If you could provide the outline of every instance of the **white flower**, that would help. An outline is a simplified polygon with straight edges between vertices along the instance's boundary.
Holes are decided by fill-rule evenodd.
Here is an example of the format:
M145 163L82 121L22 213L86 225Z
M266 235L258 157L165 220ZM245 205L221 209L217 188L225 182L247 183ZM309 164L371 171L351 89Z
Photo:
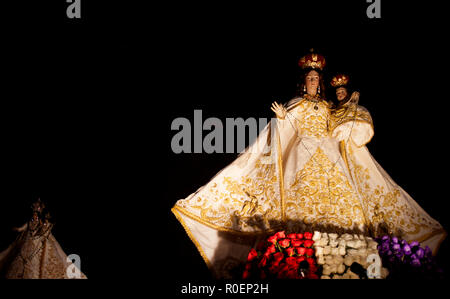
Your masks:
M324 248L322 247L315 247L315 254L316 256L320 256L323 255Z
M356 240L355 243L355 248L359 248L363 247L363 241L359 240Z
M337 247L339 243L336 239L330 239L329 243L331 247Z
M337 273L341 274L344 273L344 272L346 268L344 264L340 263L337 267Z
M325 263L325 259L323 255L320 255L317 260L317 264L322 265L326 264Z
M348 255L346 256L345 256L344 260L344 264L347 266L352 266L350 265L354 262L354 258L352 256Z
M334 257L333 255L333 260L335 263L336 264L340 264L344 262L344 257L343 257L339 255L335 255Z
M327 265L331 265L334 264L334 261L332 256L330 255L326 255L325 257L324 255L325 261L325 262Z
M328 234L328 235L331 240L336 240L336 239L338 236L339 235L335 233L332 233Z
M352 248L356 248L356 242L352 240L348 240L346 243L346 246Z
M323 238L321 239L317 242L318 247L319 246L326 246L328 243L328 239Z
M324 266L323 264L323 269L322 274L325 275L330 275L332 273L331 270L331 266L326 264Z
M341 236L344 240L349 241L353 239L352 235L351 235L347 233L345 233L345 234Z
M341 246L338 248L339 254L339 255L344 256L345 256L346 252L346 250L345 246Z
M338 255L339 253L339 249L336 247L332 248L331 249L331 255Z
M316 242L321 239L321 233L318 231L314 231L314 234L312 238L313 241Z
M331 252L331 247L329 246L325 246L323 250L323 254L325 255L329 255Z
M362 257L366 257L367 255L367 249L365 248L361 248L357 250L357 254L361 256Z

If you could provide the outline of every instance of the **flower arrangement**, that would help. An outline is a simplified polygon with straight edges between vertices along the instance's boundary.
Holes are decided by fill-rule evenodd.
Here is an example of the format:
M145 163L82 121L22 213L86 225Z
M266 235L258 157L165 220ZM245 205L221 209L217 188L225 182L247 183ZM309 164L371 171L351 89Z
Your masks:
M368 257L374 254L379 257L377 249L378 243L370 237L366 237L362 235L352 235L347 233L339 236L338 234L315 231L313 236L315 253L319 267L319 273L321 273L321 279L358 279L362 277L367 278L367 270L371 263L368 262ZM388 274L388 270L380 266L379 278L385 278Z
M242 278L273 279L273 278L282 279L318 279L317 273L317 266L314 257L314 241L312 240L313 234L309 232L285 234L285 231L280 231L264 240L259 243L256 247L251 249L248 255L247 261Z
M384 264L390 271L388 278L392 279L397 278L428 278L432 279L439 278L443 278L443 271L437 264L435 259L432 255L431 249L427 246L424 248L421 247L419 242L415 241L408 243L407 241L394 236L393 237L387 235L375 239L378 243L378 250Z

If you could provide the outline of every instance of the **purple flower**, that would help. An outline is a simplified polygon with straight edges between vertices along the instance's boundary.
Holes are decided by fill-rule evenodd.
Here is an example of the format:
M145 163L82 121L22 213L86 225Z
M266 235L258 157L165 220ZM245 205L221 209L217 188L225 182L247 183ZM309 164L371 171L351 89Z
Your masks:
M410 247L413 247L411 248L416 247L420 246L420 243L416 241L414 241L410 243Z
M395 255L397 258L401 259L403 256L404 255L403 252L399 251L400 252L396 252Z
M394 236L391 240L392 240L393 243L398 243L398 238Z
M386 236L383 236L381 240L384 241L385 241L389 240L389 236L388 235L384 235Z
M403 239L404 240L401 240L400 244L403 246L409 243L407 241Z
M417 259L414 259L411 261L411 265L414 267L420 267L421 265L420 260L416 258Z
M388 251L389 251L390 247L388 243L383 243L381 246L381 251L384 253Z
M407 244L403 246L403 250L406 255L410 255L411 253L411 249L409 245Z
M419 247L415 253L416 256L420 259L422 259L424 257L425 253L424 249L423 249Z
M392 247L393 250L396 251L400 251L401 247L400 244L394 244Z
M425 255L425 256L430 257L431 257L432 253L431 249L427 246L425 248L425 253L424 251Z

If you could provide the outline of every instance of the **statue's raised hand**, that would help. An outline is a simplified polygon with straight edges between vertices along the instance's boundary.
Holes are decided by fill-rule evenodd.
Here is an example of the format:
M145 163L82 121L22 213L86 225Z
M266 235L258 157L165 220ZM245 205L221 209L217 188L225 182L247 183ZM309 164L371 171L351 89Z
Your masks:
M276 114L277 118L282 119L284 119L287 113L287 112L286 108L282 105L281 105L276 102L275 101L272 105L271 110Z

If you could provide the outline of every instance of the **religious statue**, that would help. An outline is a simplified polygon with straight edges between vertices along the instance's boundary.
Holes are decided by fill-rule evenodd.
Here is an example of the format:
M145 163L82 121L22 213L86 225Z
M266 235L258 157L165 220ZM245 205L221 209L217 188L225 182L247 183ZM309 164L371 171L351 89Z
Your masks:
M426 213L411 197L392 180L370 154L366 146L373 136L374 130L371 115L364 107L358 105L359 93L355 92L350 96L347 88L348 76L340 75L332 80L339 103L336 107L326 100L323 73L326 62L322 55L312 52L299 59L299 65L304 73L300 81L300 95L283 105L274 102L271 108L277 117L263 129L254 143L233 162L221 171L205 185L186 198L177 201L172 210L185 229L209 267L217 277L227 277L227 271L240 262L245 261L249 249L261 238L277 230L283 229L288 231L317 230L332 232L365 234L374 237L382 233L389 233L411 241L416 240L436 251L447 234L440 224Z
M30 220L21 227L13 229L20 233L15 241L5 250L0 253L0 278L13 279L52 279L75 278L87 278L77 267L75 275L69 277L67 268L71 266L70 272L75 265L68 261L66 255L57 241L51 232L53 225L50 214L45 208L45 205L40 199L32 204L32 216Z

